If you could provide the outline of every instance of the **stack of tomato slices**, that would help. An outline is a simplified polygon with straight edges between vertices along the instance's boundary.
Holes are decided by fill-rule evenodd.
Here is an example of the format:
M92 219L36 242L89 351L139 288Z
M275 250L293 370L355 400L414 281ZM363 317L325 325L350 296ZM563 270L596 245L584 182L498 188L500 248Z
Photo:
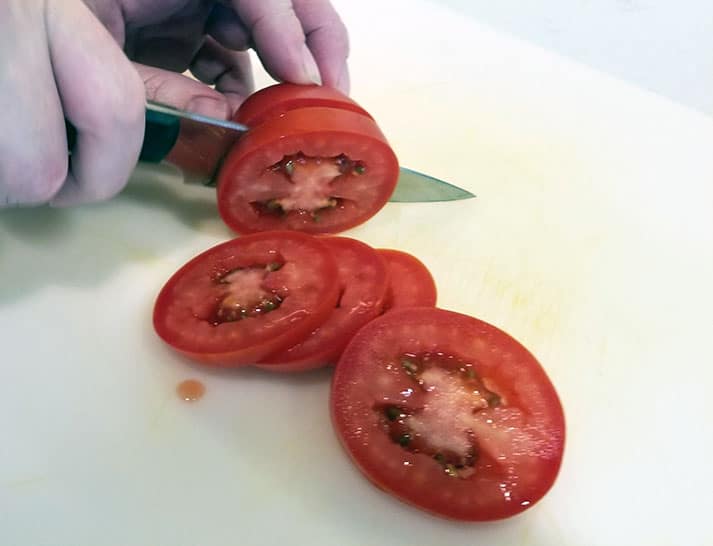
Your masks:
M436 302L435 284L427 267L415 257L400 251L373 248L355 239L344 237L318 237L298 232L285 230L254 233L219 245L192 259L168 281L157 299L154 315L155 328L160 337L175 349L200 362L229 366L256 364L271 371L303 371L336 363L347 343L362 326L384 312L400 306L434 306Z
M520 513L538 502L553 485L562 461L565 430L563 411L555 389L535 357L507 333L481 320L436 307L436 285L430 272L418 258L400 250L375 248L349 237L321 235L338 232L370 217L385 203L392 190L398 168L394 155L370 116L354 102L330 89L282 84L251 96L236 116L254 129L238 142L223 167L219 189L219 210L229 226L244 235L207 250L179 269L162 288L154 309L154 327L159 336L174 349L204 364L234 367L252 365L276 372L298 372L334 364L330 409L337 436L356 465L375 486L410 504L437 515L465 521L497 520Z
M374 119L360 106L338 91L327 87L279 84L264 89L248 98L238 111L235 120L251 128L233 147L222 165L218 179L218 198L219 212L228 226L238 233L250 233L267 230L288 229L314 233L337 233L365 222L386 204L396 185L399 171L398 160Z

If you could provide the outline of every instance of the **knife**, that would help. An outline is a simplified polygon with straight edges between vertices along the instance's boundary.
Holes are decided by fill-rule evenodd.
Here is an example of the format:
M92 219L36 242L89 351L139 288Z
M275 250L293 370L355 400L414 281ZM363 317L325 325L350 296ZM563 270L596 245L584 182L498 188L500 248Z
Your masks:
M138 161L145 163L168 163L177 167L183 172L185 182L214 187L222 161L238 138L249 129L246 125L228 120L223 120L185 111L153 101L147 101L145 135ZM475 197L472 193L441 180L401 166L397 185L390 199L391 202L432 202L457 200ZM65 122L70 155L76 141L76 131L69 122Z

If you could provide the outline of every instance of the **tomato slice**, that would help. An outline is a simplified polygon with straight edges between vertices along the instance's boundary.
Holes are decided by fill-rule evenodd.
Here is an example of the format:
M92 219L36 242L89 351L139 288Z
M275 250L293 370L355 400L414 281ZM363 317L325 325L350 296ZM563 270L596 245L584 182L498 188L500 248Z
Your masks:
M219 127L200 125L183 121L181 125L179 136L174 146L164 160L180 168L182 173L189 183L193 183L197 177L199 182L204 184L215 176L222 157L231 149L239 137L238 133Z
M242 104L233 119L252 128L268 119L278 117L291 110L308 107L327 107L348 110L370 118L373 117L369 113L353 100L336 89L324 86L310 85L302 85L287 83L279 83L262 89L249 96Z
M563 411L554 387L533 355L506 333L473 317L434 308L397 308L370 322L354 336L337 364L333 378L331 401L332 418L338 437L358 467L375 485L404 501L437 515L460 520L479 521L501 519L521 512L540 500L553 484L562 460L565 432Z
M257 126L240 139L228 155L218 177L218 209L225 223L239 234L266 230L289 229L315 233L336 233L363 223L385 205L396 184L399 170L397 159L375 122L369 118L346 110L316 107L293 110L278 118L273 118Z
M270 353L293 345L320 324L333 309L338 296L337 268L330 251L316 238L296 232L266 232L236 239L216 246L195 257L174 274L162 289L155 304L153 321L156 332L168 345L200 362L231 366L254 363Z
M378 251L385 260L389 269L390 278L389 287L383 309L384 313L393 307L412 307L416 306L431 307L436 306L437 296L437 290L435 282L429 270L418 258L406 252L390 249L378 249Z
M340 288L340 297L335 308L324 322L308 336L296 345L267 357L261 366L272 371L300 371L317 368L336 363L344 348L357 330L381 312L388 285L388 270L382 257L371 247L359 241L344 237L329 237L321 240L332 252L337 264Z

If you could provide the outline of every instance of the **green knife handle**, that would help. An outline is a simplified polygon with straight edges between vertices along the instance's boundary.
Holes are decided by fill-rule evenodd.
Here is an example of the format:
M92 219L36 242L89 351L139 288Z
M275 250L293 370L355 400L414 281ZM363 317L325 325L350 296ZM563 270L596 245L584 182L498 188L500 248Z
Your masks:
M174 146L178 138L180 130L180 120L174 116L150 110L146 110L145 121L145 129L144 138L140 154L139 160L154 163L159 163L165 158ZM77 131L66 119L65 124L68 147L70 154L76 144Z

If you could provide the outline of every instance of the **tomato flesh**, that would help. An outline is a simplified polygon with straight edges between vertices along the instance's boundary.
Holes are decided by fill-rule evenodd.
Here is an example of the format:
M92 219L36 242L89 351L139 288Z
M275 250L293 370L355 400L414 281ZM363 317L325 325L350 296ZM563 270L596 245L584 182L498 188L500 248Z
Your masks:
M218 209L225 223L239 234L276 229L289 229L315 233L336 233L364 222L385 205L398 180L398 161L374 121L354 112L330 108L304 108L288 112L284 116L266 121L249 132L234 146L221 169L218 182Z
M319 221L318 215L321 210L338 207L341 200L332 195L333 191L332 186L338 177L364 174L366 169L361 162L354 162L344 155L329 158L315 157L307 157L300 153L295 155L283 158L279 163L273 166L271 170L284 176L289 184L281 194L266 202L254 202L255 207L264 209L277 215L283 215L292 211L307 212L311 214L314 221Z
M336 264L327 248L316 238L293 232L266 232L229 241L210 249L191 260L172 276L160 292L154 308L154 327L161 338L172 347L198 361L230 366L254 363L272 352L291 346L321 323L333 308L338 295Z
M256 265L246 268L240 268L220 276L216 280L218 284L225 285L224 291L217 298L217 303L214 312L206 319L215 326L225 323L263 315L277 308L287 296L287 290L283 287L268 289L268 277L272 271L279 269L283 264L275 262L265 265Z
M472 364L442 353L416 355L407 353L399 356L399 364L415 384L406 391L405 403L393 404L377 404L376 409L383 412L382 420L391 439L409 452L425 454L434 458L443 468L444 472L452 476L465 477L471 475L478 456L477 441L472 431L476 429L474 413L500 404L502 399L498 394L488 389L475 371Z
M338 362L333 379L331 405L332 417L338 436L355 463L374 484L410 504L444 517L472 521L496 520L514 515L535 504L551 488L560 467L564 443L564 415L554 388L536 359L514 339L495 327L471 317L437 308L396 308L367 324L354 336Z
M385 262L374 249L363 243L354 239L343 237L329 237L322 239L323 244L329 248L337 264L340 289L340 296L336 306L326 320L306 338L290 348L271 355L265 359L261 366L272 371L302 371L335 363L346 345L357 330L380 313L386 293L388 282L388 273Z

